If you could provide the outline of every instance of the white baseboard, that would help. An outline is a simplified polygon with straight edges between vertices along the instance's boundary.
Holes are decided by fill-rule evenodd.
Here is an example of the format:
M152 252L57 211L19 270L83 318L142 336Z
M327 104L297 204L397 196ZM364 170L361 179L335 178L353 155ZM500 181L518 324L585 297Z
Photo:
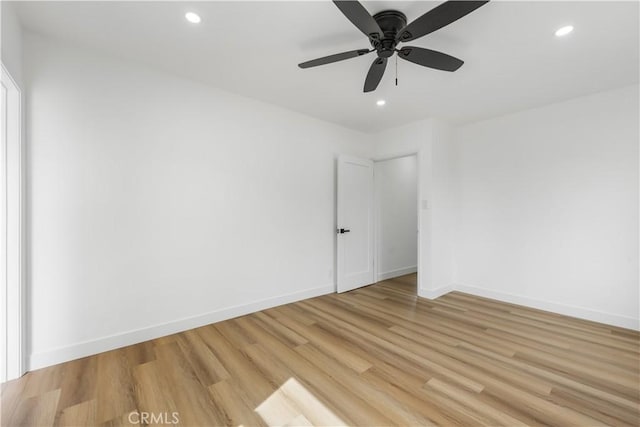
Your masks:
M511 303L569 316L601 323L629 329L640 330L640 319L622 316L610 313L558 303L536 299L528 297L499 292L468 285L457 284L452 287L458 291L474 295Z
M454 285L446 285L433 290L418 288L417 292L419 297L430 299L435 299L450 292L454 290Z
M319 287L252 302L247 304L239 305L217 310L207 313L170 322L108 336L30 355L28 366L28 370L33 370L84 357L142 342L218 322L273 307L297 301L335 292L335 284L330 284Z
M277 306L335 292L334 283L319 287L257 301L247 304L234 306L171 322L130 331L30 355L28 366L29 371L84 357L180 332ZM633 318L588 309L489 290L473 286L457 284L443 286L433 290L418 289L418 295L423 298L434 299L455 290L479 296L539 309L583 319L640 331L640 320Z
M405 275L415 273L417 272L417 266L411 266L393 270L386 272L382 273L378 273L377 277L377 281L381 281L386 280Z

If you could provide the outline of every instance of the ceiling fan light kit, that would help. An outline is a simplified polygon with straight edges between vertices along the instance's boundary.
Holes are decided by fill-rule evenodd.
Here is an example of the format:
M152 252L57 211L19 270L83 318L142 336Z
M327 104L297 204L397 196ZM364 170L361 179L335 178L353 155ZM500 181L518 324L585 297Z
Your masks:
M395 54L400 58L419 65L444 71L454 72L463 65L463 61L441 52L414 46L404 46L398 50L398 43L412 41L450 24L489 2L487 1L448 1L429 11L407 25L406 16L401 12L394 10L388 10L380 12L372 16L358 1L337 1L332 1L350 21L369 39L372 49L361 49L327 56L299 64L299 68L308 68L331 63L361 56L375 51L377 56L371 65L364 84L364 92L372 92L378 87L386 68L387 60Z

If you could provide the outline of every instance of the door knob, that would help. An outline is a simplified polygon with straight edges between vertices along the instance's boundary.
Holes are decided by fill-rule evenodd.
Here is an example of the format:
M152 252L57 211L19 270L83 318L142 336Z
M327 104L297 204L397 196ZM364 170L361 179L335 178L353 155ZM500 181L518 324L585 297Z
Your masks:
M348 229L341 228L336 231L340 234L342 234L347 233L351 231Z

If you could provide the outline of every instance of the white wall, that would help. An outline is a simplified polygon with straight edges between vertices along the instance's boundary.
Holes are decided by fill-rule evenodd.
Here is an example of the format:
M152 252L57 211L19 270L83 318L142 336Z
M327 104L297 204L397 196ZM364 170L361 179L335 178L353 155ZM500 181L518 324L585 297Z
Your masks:
M98 54L29 35L25 37L25 68L28 85L29 153L29 206L31 369L181 330L272 305L334 291L335 192L335 157L341 153L366 156L368 148L364 134Z
M380 161L375 163L376 210L376 235L377 265L376 272L379 281L415 272L417 267L417 160L416 155L408 156Z
M0 4L0 53L2 63L20 88L22 85L22 28L13 7L13 2L3 1Z
M638 155L639 133L638 86L632 86L464 126L457 130L455 137L455 173L457 181L455 260L457 288L465 291L628 327L638 328L639 306L638 259Z
M455 195L452 134L452 128L444 121L433 121L433 137L430 171L431 200L429 206L431 213L431 257L432 291L424 295L433 298L451 290L454 284L455 274L454 241L456 211L453 200Z
M456 287L467 291L523 303L585 317L601 314L600 321L626 325L638 318L638 159L637 86L461 127L454 135L447 123L427 119L375 135L373 147L366 144L371 136L115 59L31 35L25 38L24 78L28 93L28 221L31 369L185 329L276 304L333 291L335 191L335 155L342 153L379 159L417 153L419 206L419 295L434 298Z
M451 149L449 134L451 129L445 122L435 119L428 119L391 129L376 135L374 150L374 159L382 159L417 153L419 206L418 221L418 294L423 297L435 298L451 290L453 286L453 266L451 244L451 219L450 186L452 166L449 153Z

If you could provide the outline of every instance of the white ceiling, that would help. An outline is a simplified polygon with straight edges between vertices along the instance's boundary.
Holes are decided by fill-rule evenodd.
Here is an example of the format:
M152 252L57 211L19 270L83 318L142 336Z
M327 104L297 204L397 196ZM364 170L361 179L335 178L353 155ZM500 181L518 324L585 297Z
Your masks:
M455 74L433 70L398 60L399 86L394 86L395 61L391 61L377 92L362 94L363 82L374 54L302 71L296 63L338 52L369 47L366 39L330 1L204 2L82 2L23 2L15 6L26 29L111 53L233 92L262 100L348 127L371 132L432 116L464 122L547 104L581 95L636 83L639 79L639 2L491 2L449 26L409 44L436 49L463 59L466 63ZM403 11L410 22L440 2L364 1L364 5L372 14L390 8ZM575 32L564 38L556 38L553 31L566 24L575 25ZM195 11L204 19L200 25L188 24L184 18L185 11ZM388 100L385 108L376 107L375 101L382 98Z

